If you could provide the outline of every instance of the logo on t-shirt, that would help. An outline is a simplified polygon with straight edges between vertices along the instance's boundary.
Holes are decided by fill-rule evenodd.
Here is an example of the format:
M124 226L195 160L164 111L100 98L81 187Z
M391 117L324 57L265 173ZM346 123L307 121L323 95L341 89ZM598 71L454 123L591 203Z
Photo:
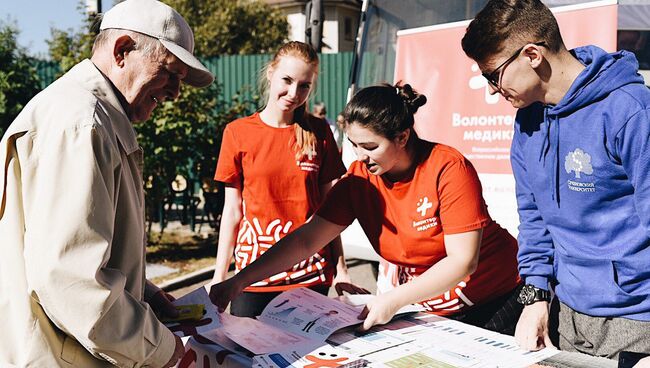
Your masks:
M273 220L264 228L260 219L253 217L250 222L245 216L239 229L235 251L236 267L236 272L240 271L262 255L290 231L294 222L290 221L284 223L278 218ZM322 282L326 282L325 269L325 264L326 260L318 252L307 259L293 266L291 270L284 271L251 285L255 287L274 286L292 284L310 284L318 281Z
M413 221L412 226L418 231L424 231L430 228L432 228L438 225L436 216L430 216L432 217L425 218L421 220ZM426 196L419 199L417 203L416 212L418 212L421 217L425 217L429 209L433 208L433 205Z
M589 176L593 175L593 167L591 163L591 155L579 148L576 148L573 152L569 152L565 158L564 168L567 173L572 173L573 171L576 180L567 180L568 189L578 192L595 192L595 182L584 182L581 180L583 174Z
M421 216L425 216L427 211L434 206L429 201L428 197L425 196L418 201L417 206L417 211L420 212Z

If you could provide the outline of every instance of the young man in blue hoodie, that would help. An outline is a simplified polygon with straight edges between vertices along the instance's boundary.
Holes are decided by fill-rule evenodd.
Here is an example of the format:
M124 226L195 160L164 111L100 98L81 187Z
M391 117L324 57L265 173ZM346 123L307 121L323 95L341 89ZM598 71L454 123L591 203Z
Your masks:
M570 51L565 48L556 20L548 8L538 0L491 0L469 25L462 42L465 53L477 62L494 93L499 93L518 109L511 153L520 221L519 234L519 270L526 283L519 300L526 305L518 323L515 338L524 349L535 350L552 345L548 333L550 290L554 289L559 301L559 345L561 349L615 358L623 351L650 353L650 187L650 92L637 72L638 64L633 54L624 51L610 54L595 46L580 47Z

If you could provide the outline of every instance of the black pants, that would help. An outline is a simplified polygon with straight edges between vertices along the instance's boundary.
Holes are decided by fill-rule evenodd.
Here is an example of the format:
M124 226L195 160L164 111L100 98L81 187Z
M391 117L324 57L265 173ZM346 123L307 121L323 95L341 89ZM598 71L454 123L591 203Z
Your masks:
M465 323L497 332L513 336L515 331L516 325L524 306L516 301L522 285L518 285L515 289L485 304L477 306L463 314L451 316L448 317Z
M230 312L233 315L241 317L255 317L260 315L265 307L277 296L282 292L244 292L231 301ZM310 289L318 292L323 295L327 295L329 290L329 286L323 285L311 286Z

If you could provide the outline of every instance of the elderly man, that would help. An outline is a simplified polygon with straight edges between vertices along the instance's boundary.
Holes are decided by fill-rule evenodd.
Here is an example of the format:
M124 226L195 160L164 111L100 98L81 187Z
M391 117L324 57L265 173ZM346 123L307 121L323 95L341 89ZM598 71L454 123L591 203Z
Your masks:
M131 123L148 119L157 104L178 97L181 81L199 87L208 86L214 78L193 55L193 34L185 20L170 7L154 0L126 0L108 11L103 18L91 60L84 60L33 99L11 125L0 143L0 312L3 322L0 349L0 366L43 367L101 367L113 365L133 367L167 367L175 364L184 351L181 341L159 322L154 312L157 307L170 307L166 295L145 280L145 239L142 180L142 155Z

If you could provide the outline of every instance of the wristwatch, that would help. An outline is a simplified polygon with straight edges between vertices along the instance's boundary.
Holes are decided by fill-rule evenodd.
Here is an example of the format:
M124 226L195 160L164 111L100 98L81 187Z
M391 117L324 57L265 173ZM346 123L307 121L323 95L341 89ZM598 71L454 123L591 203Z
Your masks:
M525 284L522 288L516 301L524 305L530 305L536 302L541 301L550 301L550 292L546 290L541 289L529 284Z

